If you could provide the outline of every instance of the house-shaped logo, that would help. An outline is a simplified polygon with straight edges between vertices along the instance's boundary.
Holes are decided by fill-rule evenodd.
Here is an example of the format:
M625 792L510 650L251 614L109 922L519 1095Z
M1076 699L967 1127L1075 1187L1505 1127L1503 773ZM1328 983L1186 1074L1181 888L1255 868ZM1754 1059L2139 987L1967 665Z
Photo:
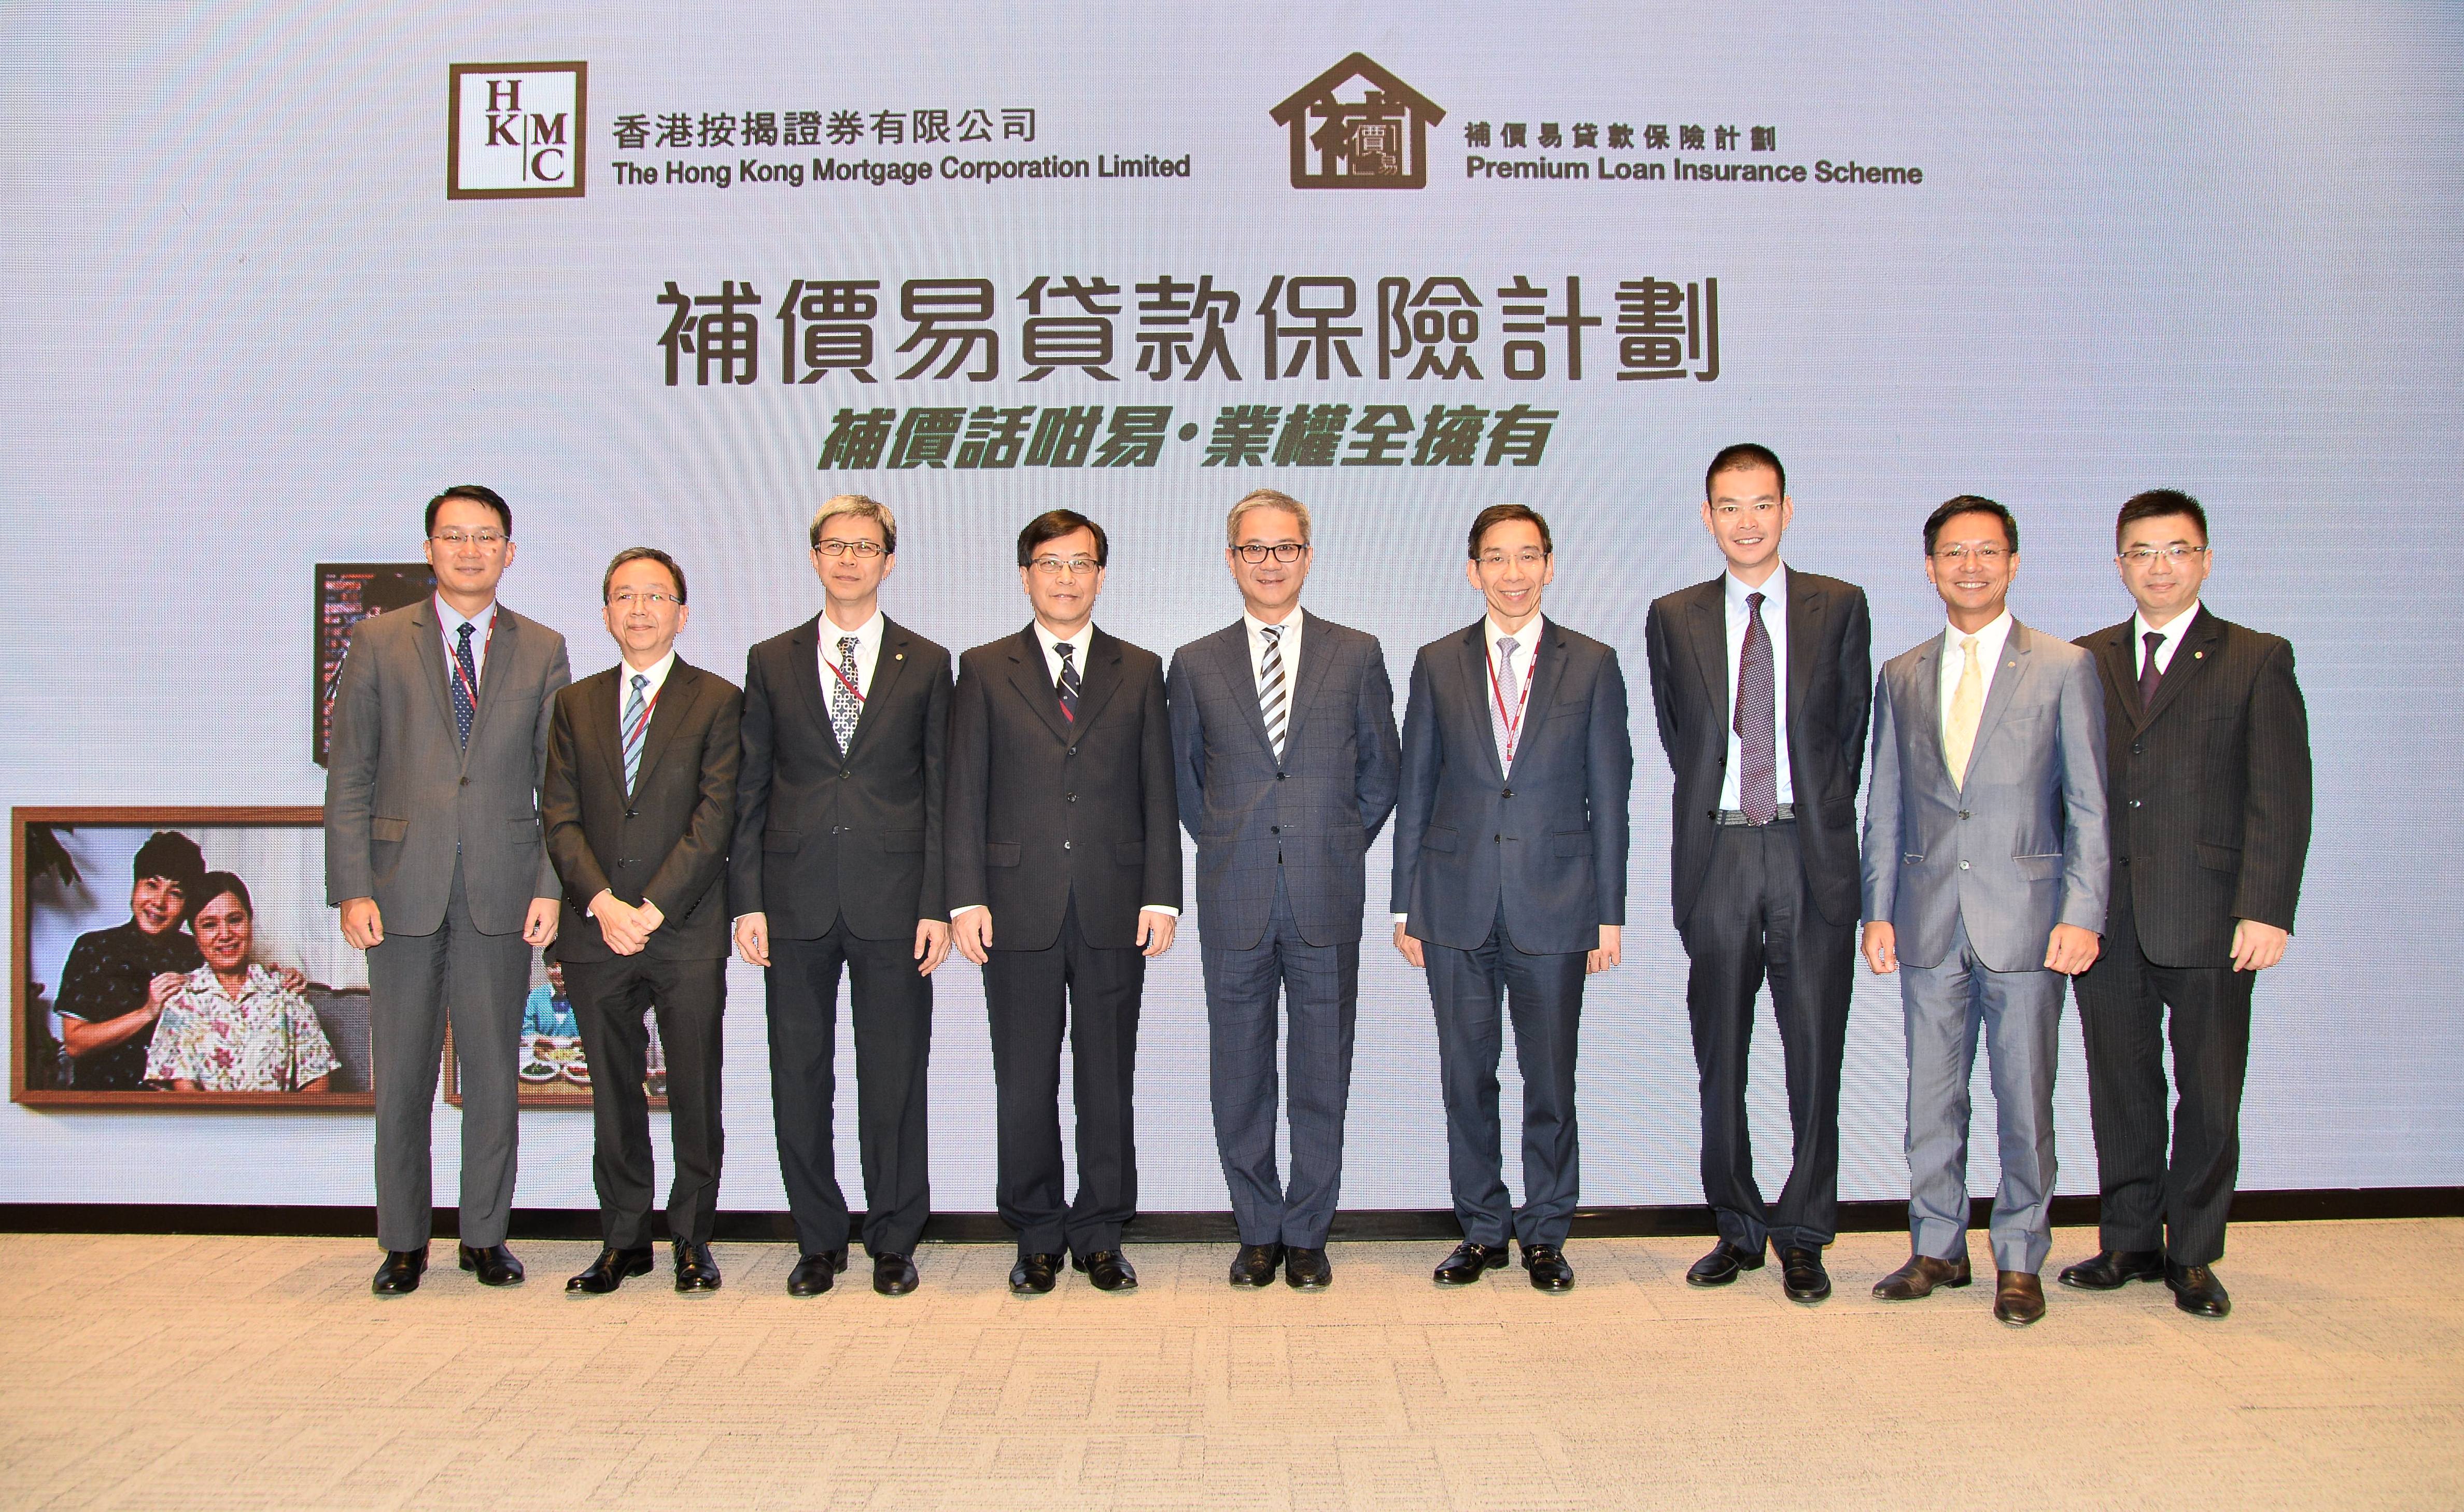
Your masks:
M1275 106L1269 114L1288 134L1291 184L1297 188L1417 189L1427 185L1426 128L1442 121L1446 112L1364 55L1355 52Z

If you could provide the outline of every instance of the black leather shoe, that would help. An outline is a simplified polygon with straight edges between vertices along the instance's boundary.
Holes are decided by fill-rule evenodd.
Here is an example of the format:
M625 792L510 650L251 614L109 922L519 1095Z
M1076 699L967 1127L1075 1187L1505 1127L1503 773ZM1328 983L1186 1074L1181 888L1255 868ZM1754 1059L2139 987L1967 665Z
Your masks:
M2166 1260L2163 1266L2165 1282L2173 1291L2176 1308L2194 1316L2211 1319L2222 1319L2231 1312L2231 1298L2209 1265L2179 1265Z
M1784 1293L1791 1301L1807 1304L1818 1304L1831 1296L1833 1287L1824 1266L1820 1249L1792 1246L1780 1251Z
M1088 1274L1090 1283L1098 1290L1113 1293L1134 1290L1138 1283L1134 1270L1122 1253L1116 1250L1101 1250L1073 1260L1073 1267Z
M1507 1260L1507 1249L1503 1245L1492 1247L1466 1240L1458 1245L1434 1272L1434 1280L1441 1285L1461 1286L1477 1282L1486 1271L1503 1267Z
M1997 1287L1992 1311L1998 1321L2015 1327L2029 1326L2040 1320L2045 1314L2045 1304L2039 1277L2035 1273L1997 1271Z
M1285 1275L1287 1285L1296 1290L1312 1291L1325 1289L1331 1282L1331 1268L1324 1247L1291 1246L1286 1250Z
M1009 1282L1011 1292L1019 1297L1050 1293L1056 1284L1058 1273L1064 1261L1062 1255L1046 1253L1021 1254L1010 1274Z
M1574 1282L1574 1273L1557 1246L1543 1244L1524 1244L1521 1249L1521 1262L1529 1274L1530 1283L1535 1289L1553 1294L1570 1291Z
M1965 1287L1972 1282L1972 1274L1969 1259L1964 1253L1956 1261L1913 1255L1906 1263L1875 1284L1872 1292L1877 1299L1888 1302L1918 1300L1928 1296L1939 1287Z
M809 1297L830 1291L835 1276L847 1268L847 1252L843 1248L802 1255L787 1281L786 1289L791 1296Z
M1262 1288L1270 1285L1287 1254L1285 1246L1279 1242L1268 1244L1241 1244L1229 1271L1230 1285L1245 1288Z
M505 1244L500 1243L481 1248L457 1245L460 1267L466 1271L473 1271L481 1284L499 1287L520 1284L525 1277L524 1267Z
M417 1289L428 1263L428 1251L424 1248L413 1251L389 1251L372 1279L371 1289L376 1296L395 1296L406 1295Z
M2162 1250L2127 1251L2101 1250L2090 1260L2064 1267L2057 1278L2061 1285L2072 1288L2101 1291L2118 1290L2132 1281L2156 1282L2166 1278L2166 1264Z
M649 1245L628 1249L605 1247L584 1271L568 1279L566 1289L569 1294L605 1294L617 1290L626 1279L649 1274L652 1265L652 1248Z
M873 1256L872 1288L883 1296L904 1296L915 1290L921 1282L918 1273L909 1257L893 1252L883 1252Z
M1742 1270L1760 1270L1766 1263L1765 1254L1759 1247L1749 1251L1724 1238L1688 1269L1685 1279L1688 1284L1699 1287L1713 1287L1731 1283Z
M721 1284L721 1273L707 1242L676 1240L673 1245L674 1288L680 1294L700 1294L715 1291Z

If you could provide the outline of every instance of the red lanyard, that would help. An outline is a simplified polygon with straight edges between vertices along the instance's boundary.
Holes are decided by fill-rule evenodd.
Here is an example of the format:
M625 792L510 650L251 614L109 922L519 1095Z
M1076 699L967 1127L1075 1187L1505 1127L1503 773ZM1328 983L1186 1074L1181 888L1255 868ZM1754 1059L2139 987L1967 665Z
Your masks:
M1515 709L1507 712L1497 673L1494 645L1488 646L1488 669L1493 696L1506 735L1505 760L1509 763L1513 758L1529 694L1531 678L1527 675L1521 685ZM1536 668L1536 647L1534 647L1534 665Z
M629 746L638 738L651 718L656 704L664 691L664 681L659 692L652 694L647 702L643 712L623 735L623 745Z
M463 668L460 656L449 648L448 661L452 668L455 680L464 686L475 714L478 705L478 690ZM483 642L478 662L483 667L493 644L495 614L492 608L486 640Z
M861 706L865 701L864 695L846 672L837 663L825 663L833 674L850 696Z

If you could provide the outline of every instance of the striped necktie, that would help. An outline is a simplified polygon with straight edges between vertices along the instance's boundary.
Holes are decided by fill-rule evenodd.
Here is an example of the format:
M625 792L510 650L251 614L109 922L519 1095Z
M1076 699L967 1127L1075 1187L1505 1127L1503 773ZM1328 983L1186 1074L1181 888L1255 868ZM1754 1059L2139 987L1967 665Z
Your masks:
M636 673L631 678L629 694L624 711L622 746L626 793L631 794L634 790L649 720L645 716L645 690L649 679L646 673Z
M1058 642L1055 646L1062 664L1056 686L1056 690L1066 721L1074 724L1082 684L1081 675L1073 661L1075 646L1069 642Z
M1259 701L1268 741L1279 766L1284 758L1287 707L1285 668L1280 644L1283 625L1262 626L1265 642L1259 676Z

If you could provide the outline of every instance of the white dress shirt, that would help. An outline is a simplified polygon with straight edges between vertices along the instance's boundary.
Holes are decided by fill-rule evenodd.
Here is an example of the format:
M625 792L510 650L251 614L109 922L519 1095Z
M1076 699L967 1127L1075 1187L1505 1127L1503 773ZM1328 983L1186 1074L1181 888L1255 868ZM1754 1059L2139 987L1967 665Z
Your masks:
M1990 696L1996 670L2014 622L2007 609L1975 634L1977 641L1977 659L1984 685L1980 690L1980 711ZM1969 632L1947 625L1939 675L1940 730L1947 742L1950 709L1964 661L1961 644Z
M1090 618L1074 635L1066 639L1056 636L1038 619L1032 622L1033 630L1045 653L1049 684L1057 700L1062 662L1057 647L1065 643L1073 646L1072 659L1083 684L1087 671L1088 657L1091 644L1092 625ZM1180 912L1177 907L1150 903L1141 905L1141 910L1155 912L1177 918ZM970 905L952 910L953 919L982 905Z
M1727 760L1718 806L1724 809L1742 811L1743 742L1735 728L1734 703L1740 685L1743 647L1749 617L1749 594L1763 594L1762 619L1771 646L1773 685L1773 730L1775 744L1776 803L1787 805L1793 801L1788 734L1788 574L1783 562L1760 587L1749 587L1731 574L1723 575L1726 607L1727 689L1731 710L1727 739Z
M2133 615L2133 670L2144 676L2145 656L2145 636L2151 632L2161 637L2154 653L2155 664L2160 677L2169 670L2169 664L2180 645L2184 633L2195 618L2201 605L2195 598L2184 611L2163 627L2151 626L2141 612Z
M484 685L488 646L496 607L493 601L475 616L468 618L451 608L438 594L433 599L442 636L449 681L458 678L457 644L461 625L468 624L474 626L471 640L471 652L479 682Z
M1268 642L1265 631L1270 628L1280 628L1280 653L1286 675L1287 710L1291 688L1299 664L1299 648L1304 630L1305 612L1296 605L1280 626L1271 626L1244 610L1243 620L1246 631L1253 690L1262 682L1265 651Z
M864 625L851 631L841 627L825 611L817 625L818 675L826 710L832 690L839 686L840 641L850 634L857 639L853 648L856 670L856 690L860 699L869 695L878 656L886 634L884 616L877 609Z

